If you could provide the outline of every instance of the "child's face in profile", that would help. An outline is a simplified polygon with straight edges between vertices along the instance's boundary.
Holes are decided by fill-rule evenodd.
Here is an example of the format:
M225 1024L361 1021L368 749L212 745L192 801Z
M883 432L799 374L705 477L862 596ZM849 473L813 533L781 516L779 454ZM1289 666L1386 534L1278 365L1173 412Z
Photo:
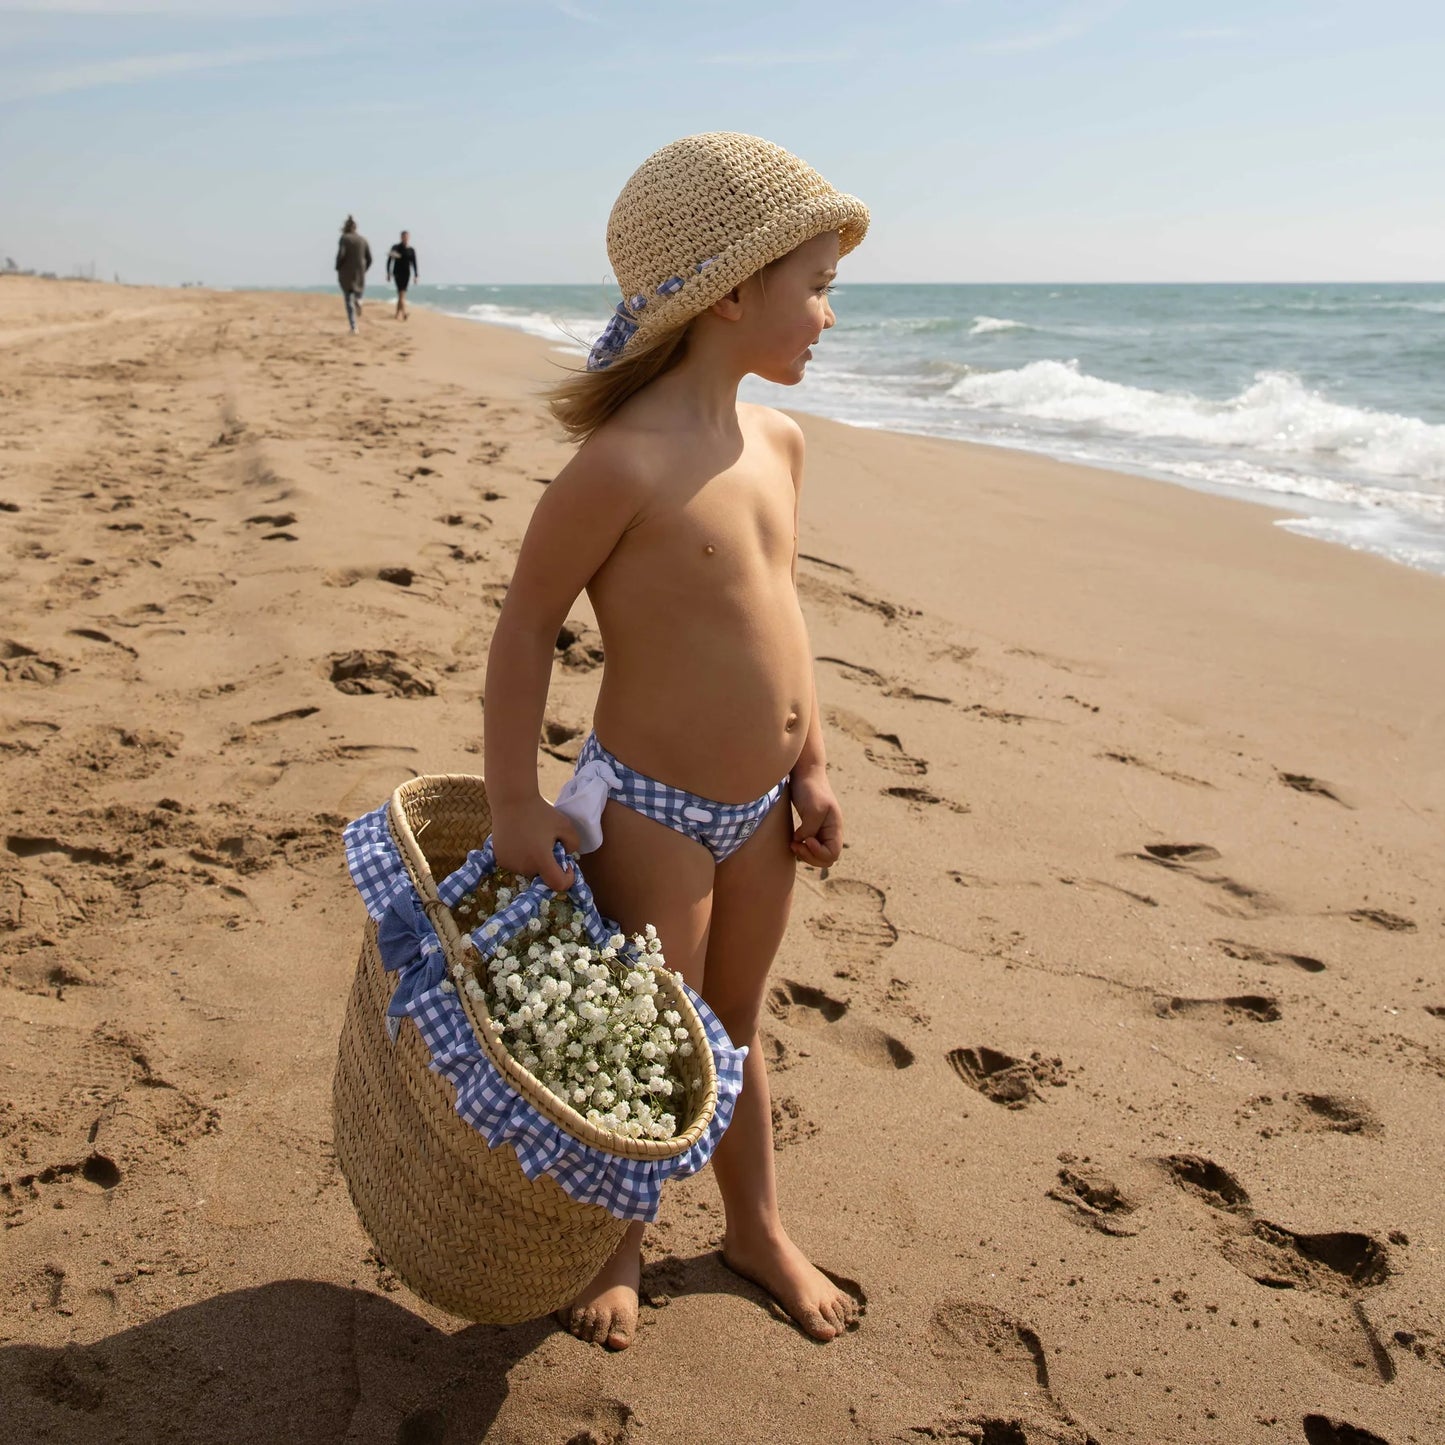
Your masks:
M782 385L794 385L802 380L812 345L836 322L828 297L839 261L839 235L830 231L808 240L738 288L745 305L749 370L764 379Z

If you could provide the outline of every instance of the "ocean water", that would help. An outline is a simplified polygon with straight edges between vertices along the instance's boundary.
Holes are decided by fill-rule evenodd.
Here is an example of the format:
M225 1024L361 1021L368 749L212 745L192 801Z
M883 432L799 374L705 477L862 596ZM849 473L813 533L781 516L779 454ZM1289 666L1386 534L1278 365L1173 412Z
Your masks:
M1445 576L1445 285L850 285L843 283L833 297L838 325L822 339L803 385L789 390L750 380L744 395L862 426L984 442L1090 463L1270 504L1292 513L1280 525ZM511 326L553 341L579 355L604 324L617 295L605 286L423 286L414 289L412 300L475 320Z

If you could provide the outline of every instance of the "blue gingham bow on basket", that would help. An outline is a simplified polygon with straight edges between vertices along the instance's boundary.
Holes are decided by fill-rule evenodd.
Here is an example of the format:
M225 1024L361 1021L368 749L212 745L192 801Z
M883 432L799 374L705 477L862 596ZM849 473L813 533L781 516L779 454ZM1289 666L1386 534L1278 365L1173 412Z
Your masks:
M398 977L386 1020L394 1040L403 1018L411 1018L429 1052L430 1068L454 1086L456 1113L495 1149L509 1143L529 1180L547 1173L574 1201L601 1206L618 1218L649 1221L655 1219L666 1180L698 1172L708 1163L732 1116L741 1087L746 1047L735 1047L707 1003L682 984L704 1027L718 1076L714 1118L694 1145L678 1155L658 1160L628 1159L580 1142L515 1092L479 1044L446 969L444 952L398 851L388 823L389 803L350 823L345 832L346 855L352 878L377 929L383 967ZM472 934L483 955L523 930L552 891L539 878ZM496 867L490 838L438 886L438 898L451 908ZM569 898L582 915L589 935L599 946L619 930L598 911L590 890L576 866Z

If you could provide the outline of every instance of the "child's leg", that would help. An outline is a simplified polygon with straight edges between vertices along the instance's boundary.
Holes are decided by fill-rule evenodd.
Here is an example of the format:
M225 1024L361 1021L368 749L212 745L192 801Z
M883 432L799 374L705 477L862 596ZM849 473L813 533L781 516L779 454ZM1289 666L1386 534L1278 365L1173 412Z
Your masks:
M754 836L716 869L703 993L735 1043L749 1044L743 1087L732 1121L712 1161L727 1214L723 1256L730 1267L767 1290L807 1334L824 1341L840 1334L857 1314L856 1303L808 1261L783 1229L777 1203L770 1093L757 1029L770 967L787 926L796 866L790 849L792 812L785 799L771 811Z
M650 922L657 928L667 964L700 993L707 943L714 862L710 853L700 844L615 802L608 802L602 818L604 841L598 850L583 857L583 871L602 913L616 921L629 936ZM630 1227L612 1258L560 1318L567 1328L581 1339L619 1349L628 1346L636 1326L643 1224Z

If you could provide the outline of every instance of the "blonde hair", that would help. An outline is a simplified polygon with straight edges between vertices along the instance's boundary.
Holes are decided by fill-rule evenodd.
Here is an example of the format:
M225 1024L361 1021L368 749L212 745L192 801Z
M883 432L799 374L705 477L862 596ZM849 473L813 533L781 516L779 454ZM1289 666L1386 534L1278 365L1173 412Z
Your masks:
M604 369L571 371L545 393L549 409L570 439L581 443L589 437L630 398L678 363L685 353L688 324L632 346Z

